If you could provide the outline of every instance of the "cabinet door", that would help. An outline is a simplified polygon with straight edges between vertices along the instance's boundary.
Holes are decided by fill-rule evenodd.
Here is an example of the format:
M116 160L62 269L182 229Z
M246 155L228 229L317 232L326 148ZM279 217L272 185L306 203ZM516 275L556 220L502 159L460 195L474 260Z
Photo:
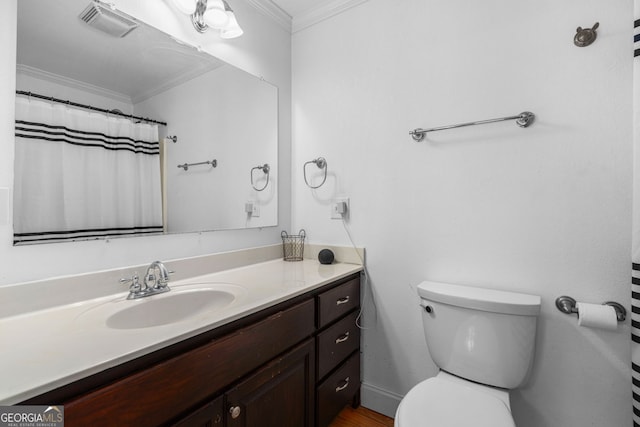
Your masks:
M224 418L223 407L223 396L221 396L212 402L200 408L171 427L222 427Z
M291 351L269 363L247 379L226 393L226 426L231 427L303 427L312 425L314 417L314 391L315 373L314 356L315 352L313 340L308 340Z

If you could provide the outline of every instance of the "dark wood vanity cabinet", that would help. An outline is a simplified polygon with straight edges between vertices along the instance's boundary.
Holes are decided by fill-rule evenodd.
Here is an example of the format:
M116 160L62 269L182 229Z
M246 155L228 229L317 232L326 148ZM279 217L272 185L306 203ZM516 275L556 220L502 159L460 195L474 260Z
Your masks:
M28 404L63 403L65 408L65 426L95 426L254 427L326 427L347 403L359 404L360 375L359 330L355 324L359 302L360 279L358 273L308 293L172 346L24 402Z

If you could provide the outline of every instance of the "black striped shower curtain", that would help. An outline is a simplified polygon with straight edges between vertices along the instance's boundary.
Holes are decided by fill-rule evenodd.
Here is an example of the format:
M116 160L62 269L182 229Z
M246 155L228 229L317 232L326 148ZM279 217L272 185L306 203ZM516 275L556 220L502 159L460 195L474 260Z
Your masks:
M634 26L634 56L633 77L634 85L633 89L634 139L634 165L633 208L632 271L632 314L631 325L632 353L631 357L632 367L633 423L635 427L640 427L640 180L640 60L640 0L634 0L635 17Z
M160 154L157 125L135 123L128 119L73 108L63 104L21 97L16 97L14 212L14 245L45 243L158 233L163 232L160 169Z

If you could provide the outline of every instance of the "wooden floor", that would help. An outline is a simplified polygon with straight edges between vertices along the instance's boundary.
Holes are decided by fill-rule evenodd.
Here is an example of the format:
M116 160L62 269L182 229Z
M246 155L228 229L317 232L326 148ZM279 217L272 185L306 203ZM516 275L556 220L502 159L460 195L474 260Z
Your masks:
M333 421L329 427L393 427L394 423L393 419L368 409L361 406L354 410L350 405L345 407Z

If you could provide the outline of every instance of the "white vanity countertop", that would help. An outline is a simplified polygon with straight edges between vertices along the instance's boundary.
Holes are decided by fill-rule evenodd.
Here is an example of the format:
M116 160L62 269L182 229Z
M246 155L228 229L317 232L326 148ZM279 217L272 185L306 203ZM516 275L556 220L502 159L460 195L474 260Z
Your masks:
M0 319L0 404L11 405L128 361L233 321L362 270L362 265L342 263L322 265L315 260L306 259L299 262L269 261L168 283L172 289L180 290L180 286L198 283L229 283L242 287L242 294L230 306L208 312L203 312L175 323L139 329L112 329L106 326L104 317L86 314L88 310L98 312L110 302L126 298L127 292ZM132 305L141 300L129 301Z

